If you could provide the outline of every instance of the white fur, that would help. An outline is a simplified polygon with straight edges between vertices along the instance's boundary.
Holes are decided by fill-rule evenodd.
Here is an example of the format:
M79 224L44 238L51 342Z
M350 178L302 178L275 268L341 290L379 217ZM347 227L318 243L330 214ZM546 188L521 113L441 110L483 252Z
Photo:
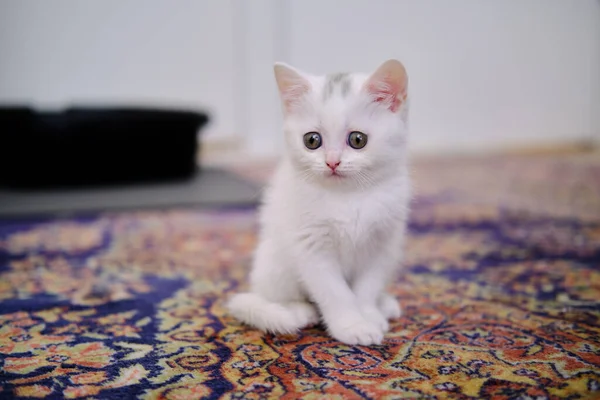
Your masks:
M407 101L394 113L383 103L376 103L364 87L370 76L352 74L352 91L347 97L337 94L325 100L323 96L327 78L311 76L279 63L276 70L284 107L284 128L287 148L265 195L261 215L261 232L250 277L251 293L237 294L228 302L231 313L244 323L275 333L289 333L318 322L319 315L333 337L347 344L379 344L388 328L388 319L400 317L399 303L383 290L392 281L401 261L410 194L406 149L407 127ZM367 145L358 151L346 143L350 131L361 131L368 135ZM309 150L303 144L303 134L314 131L320 132L324 143L318 150ZM337 170L342 176L331 176L331 171L325 163L326 156L338 158L341 162ZM308 82L308 92L297 89ZM287 93L285 83L294 86Z

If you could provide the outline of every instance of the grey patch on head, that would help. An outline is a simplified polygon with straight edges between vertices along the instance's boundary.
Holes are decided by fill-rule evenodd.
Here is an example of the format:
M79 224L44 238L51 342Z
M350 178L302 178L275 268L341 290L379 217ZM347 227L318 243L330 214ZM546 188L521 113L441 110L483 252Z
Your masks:
M326 75L326 81L325 86L323 92L323 98L325 101L332 97L337 91L342 97L347 97L350 93L352 82L350 74L346 73L335 73L337 74Z

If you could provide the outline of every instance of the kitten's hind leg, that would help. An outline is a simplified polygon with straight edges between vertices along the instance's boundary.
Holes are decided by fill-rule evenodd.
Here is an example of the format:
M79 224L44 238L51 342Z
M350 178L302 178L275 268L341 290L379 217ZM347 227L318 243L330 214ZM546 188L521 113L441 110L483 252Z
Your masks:
M232 297L228 304L228 307L232 315L244 323L266 332L277 333L293 333L305 327L315 324L319 321L319 315L315 307L310 303L301 301L279 302L273 302L266 299L260 295L255 293L241 293Z
M318 322L319 315L315 306L305 301L305 297L301 291L296 277L291 271L288 259L280 253L279 246L268 240L264 240L259 245L257 249L250 278L251 292L236 295L229 301L229 307L231 314L244 323L264 331L275 333L291 333Z
M392 296L386 293L381 293L378 298L377 305L379 310L383 315L387 319L396 319L400 317L402 312L398 301Z

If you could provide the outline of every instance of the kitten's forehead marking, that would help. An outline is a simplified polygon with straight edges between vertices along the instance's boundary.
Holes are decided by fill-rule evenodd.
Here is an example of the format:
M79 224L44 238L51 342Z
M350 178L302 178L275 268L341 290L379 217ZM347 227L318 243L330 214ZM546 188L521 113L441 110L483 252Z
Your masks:
M336 91L343 97L347 97L350 92L352 83L350 74L346 73L337 73L335 74L331 74L326 76L326 80L323 92L323 100L326 101L332 97Z

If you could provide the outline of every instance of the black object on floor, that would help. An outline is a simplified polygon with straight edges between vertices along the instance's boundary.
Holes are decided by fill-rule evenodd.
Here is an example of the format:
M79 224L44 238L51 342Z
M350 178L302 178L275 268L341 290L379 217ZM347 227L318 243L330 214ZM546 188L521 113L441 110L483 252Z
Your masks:
M32 188L104 183L152 181L189 177L196 172L199 130L208 122L208 116L202 113L149 109L129 108L72 108L62 112L37 112L26 107L0 107L0 184L11 187Z
M223 170L205 168L190 179L166 182L64 189L12 189L0 188L0 217L5 218L46 215L61 216L80 213L148 208L166 208L184 206L188 207L221 206L253 206L257 204L260 192L259 188Z

